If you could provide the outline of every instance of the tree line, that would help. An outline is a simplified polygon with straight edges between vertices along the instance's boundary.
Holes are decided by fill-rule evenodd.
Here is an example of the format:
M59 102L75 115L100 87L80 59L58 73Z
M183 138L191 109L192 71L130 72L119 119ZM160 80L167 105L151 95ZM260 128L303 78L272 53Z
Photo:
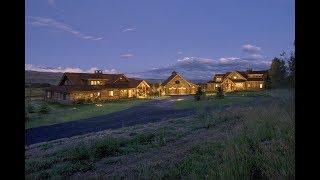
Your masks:
M270 88L292 87L296 86L295 85L295 51L291 51L288 56L286 52L282 52L279 57L277 57L273 58L270 69L269 70L269 77L267 82L269 83L266 85Z

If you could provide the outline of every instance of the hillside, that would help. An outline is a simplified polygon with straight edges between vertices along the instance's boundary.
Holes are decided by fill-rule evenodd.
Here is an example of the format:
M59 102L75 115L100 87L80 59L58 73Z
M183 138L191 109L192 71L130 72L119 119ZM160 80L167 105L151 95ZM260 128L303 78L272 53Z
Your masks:
M38 83L48 83L52 85L57 85L60 79L63 74L63 73L44 72L32 71L27 71L26 69L25 74L25 83L33 83L31 84Z

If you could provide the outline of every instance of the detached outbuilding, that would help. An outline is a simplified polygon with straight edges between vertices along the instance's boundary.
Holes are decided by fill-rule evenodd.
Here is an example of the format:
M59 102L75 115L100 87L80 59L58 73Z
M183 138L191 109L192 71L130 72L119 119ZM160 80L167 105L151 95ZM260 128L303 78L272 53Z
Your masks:
M173 71L170 77L164 81L161 85L161 95L186 95L195 94L197 90L198 86L199 85L193 84L195 83L190 82L185 79L179 74L177 72Z

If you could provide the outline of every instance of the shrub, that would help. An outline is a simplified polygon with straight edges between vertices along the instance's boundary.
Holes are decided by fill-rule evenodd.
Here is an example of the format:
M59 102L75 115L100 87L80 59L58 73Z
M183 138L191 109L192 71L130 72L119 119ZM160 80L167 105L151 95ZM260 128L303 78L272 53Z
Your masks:
M201 98L204 94L201 87L199 86L195 95L194 96L194 97L196 101L200 101Z
M69 149L68 149L61 154L62 156L66 158L66 160L70 160L74 162L81 161L89 160L90 158L90 150L87 146L81 145L77 145L73 147Z
M29 114L28 112L25 112L25 121L28 121L30 119Z
M43 114L47 114L51 111L50 110L49 106L45 103L43 103L40 108L39 111L39 113Z
M221 87L218 87L216 95L216 98L220 99L224 98L224 96L223 91Z
M105 139L97 141L93 148L94 157L97 158L104 158L102 157L118 154L116 153L120 152L120 141L116 139L112 138L105 138Z
M78 99L74 102L77 104L84 104L85 103L85 99Z
M27 106L27 111L30 113L34 113L35 111L35 107L33 105L29 104Z

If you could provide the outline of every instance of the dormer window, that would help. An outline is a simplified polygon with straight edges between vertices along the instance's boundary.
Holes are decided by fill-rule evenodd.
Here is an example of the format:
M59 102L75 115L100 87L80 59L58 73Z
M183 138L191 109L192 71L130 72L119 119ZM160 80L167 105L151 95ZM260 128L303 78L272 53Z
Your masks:
M220 77L215 79L218 81L221 81L221 78Z
M102 85L102 81L96 80L91 80L90 83L90 85Z

